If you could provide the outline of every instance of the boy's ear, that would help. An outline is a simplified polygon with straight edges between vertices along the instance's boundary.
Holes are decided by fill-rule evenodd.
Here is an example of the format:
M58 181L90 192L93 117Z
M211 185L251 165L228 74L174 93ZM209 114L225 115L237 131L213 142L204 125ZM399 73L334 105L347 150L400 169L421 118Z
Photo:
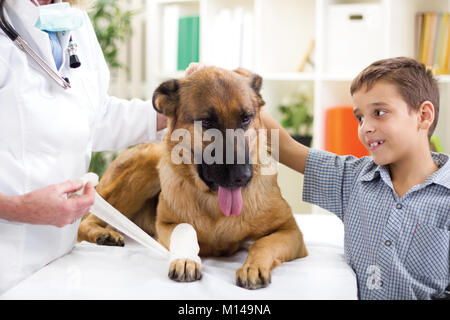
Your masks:
M419 115L418 113L419 119L419 128L428 130L432 125L434 121L435 116L435 112L434 105L429 101L424 101L419 108Z
M163 114L168 117L175 117L179 102L179 82L175 79L162 82L154 92L152 100L153 106L156 111Z
M260 92L262 85L262 77L257 74L255 74L248 70L242 68L238 68L233 71L247 78L249 78L249 83L251 88L258 94L260 94Z

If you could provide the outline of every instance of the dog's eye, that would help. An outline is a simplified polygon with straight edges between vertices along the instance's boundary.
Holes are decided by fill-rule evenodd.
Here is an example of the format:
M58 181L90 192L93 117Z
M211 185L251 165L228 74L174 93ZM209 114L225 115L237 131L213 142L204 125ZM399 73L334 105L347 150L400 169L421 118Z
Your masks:
M215 127L215 125L213 121L207 119L203 119L201 120L202 126L205 129L210 129Z
M250 115L244 115L241 120L242 124L243 127L244 125L244 127L249 125L251 122L253 117Z

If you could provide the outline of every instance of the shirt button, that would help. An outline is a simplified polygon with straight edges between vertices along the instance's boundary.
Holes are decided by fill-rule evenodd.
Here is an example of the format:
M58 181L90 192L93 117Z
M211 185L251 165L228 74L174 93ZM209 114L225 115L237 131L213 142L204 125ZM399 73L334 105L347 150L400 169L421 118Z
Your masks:
M378 287L383 287L384 284L383 281L379 280L378 285L380 286Z
M398 209L402 209L402 207L403 207L401 203L397 203L396 208Z
M385 244L387 247L391 246L392 242L390 240L386 240L385 243Z

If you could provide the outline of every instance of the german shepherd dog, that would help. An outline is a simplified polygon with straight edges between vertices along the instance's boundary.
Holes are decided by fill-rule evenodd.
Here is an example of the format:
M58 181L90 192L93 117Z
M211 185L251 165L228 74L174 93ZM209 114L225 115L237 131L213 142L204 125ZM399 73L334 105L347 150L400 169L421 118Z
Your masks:
M271 270L285 261L304 257L308 254L304 242L289 205L281 196L276 173L263 174L263 166L258 161L250 161L256 150L260 150L262 143L259 135L251 140L247 134L240 145L236 141L237 136L225 136L223 144L211 139L196 144L191 139L181 144L174 134L180 131L192 137L198 134L198 123L202 131L211 129L224 135L228 129L245 131L265 129L259 114L264 102L260 93L263 78L244 69L231 71L213 67L206 67L185 78L163 82L154 92L153 103L155 109L167 116L169 122L167 134L161 144L142 144L127 150L114 160L103 176L96 191L107 201L167 248L171 248L172 233L179 224L188 224L193 227L197 236L200 256L229 256L239 250L246 241L253 240L245 263L236 273L236 285L250 289L265 287L271 282ZM104 245L124 245L125 238L91 213L81 223L78 233L78 241L85 240ZM198 260L181 256L170 263L169 278L178 281L193 281L201 279L201 266ZM205 155L208 149L216 161L205 161ZM180 161L174 161L174 155L182 157ZM242 155L242 161L237 161L239 151ZM226 148L236 146L231 153ZM211 151L212 144L216 147Z

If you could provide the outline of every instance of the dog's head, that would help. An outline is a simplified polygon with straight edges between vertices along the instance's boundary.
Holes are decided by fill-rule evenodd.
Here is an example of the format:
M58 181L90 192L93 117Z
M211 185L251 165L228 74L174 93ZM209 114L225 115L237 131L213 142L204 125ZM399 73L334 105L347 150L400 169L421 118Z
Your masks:
M260 109L265 104L260 94L262 82L261 77L246 70L240 69L230 71L214 67L206 67L185 78L163 82L155 91L153 97L153 106L159 112L167 116L169 120L168 133L165 138L165 144L167 149L171 154L173 165L179 168L178 172L204 192L218 192L220 206L225 215L238 215L242 208L241 188L247 187L258 170L257 162L251 160L251 153L257 153L257 131L263 127L260 117Z

